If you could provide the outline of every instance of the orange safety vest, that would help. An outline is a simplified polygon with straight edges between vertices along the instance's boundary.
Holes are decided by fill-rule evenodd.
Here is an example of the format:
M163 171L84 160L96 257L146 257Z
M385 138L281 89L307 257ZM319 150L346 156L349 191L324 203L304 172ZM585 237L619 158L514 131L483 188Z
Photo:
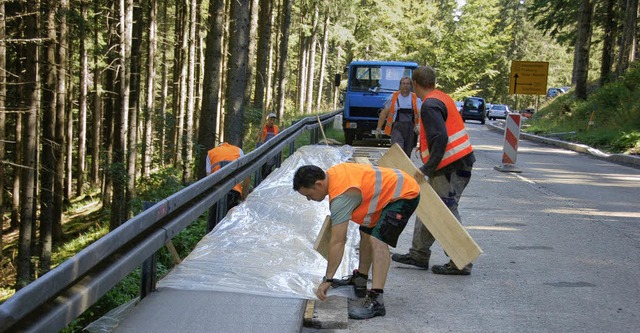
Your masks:
M447 131L448 141L443 158L438 165L436 169L440 169L467 155L473 151L464 123L455 103L450 97L440 90L434 90L423 97L423 103L429 98L434 98L444 103L447 109L448 116L445 123ZM421 156L423 163L427 163L430 155L426 136L423 123L420 132L420 146Z
M387 116L384 131L385 134L390 136L392 131L392 125L393 121L394 121L398 97L400 95L400 91L397 91L392 94L390 107L389 112ZM420 110L418 110L417 105L417 96L415 93L411 92L412 103L412 107L414 112L414 117L415 125L419 125L419 114Z
M211 170L210 174L215 172L225 165L237 159L241 156L241 152L240 148L230 144L224 142L216 147L208 151L208 156L211 166ZM243 192L242 185L243 184L239 183L232 189L240 193L241 197Z
M389 203L401 199L413 199L419 195L420 189L416 180L405 172L400 170L352 163L341 163L330 168L326 171L328 178L328 192L330 201L352 188L358 189L362 195L362 203L353 211L351 219L355 222L370 228L375 226L379 219L383 208Z
M269 139L278 134L279 130L278 126L274 124L273 127L269 128L265 125L263 128L261 140L261 143L263 143L267 141L267 139Z

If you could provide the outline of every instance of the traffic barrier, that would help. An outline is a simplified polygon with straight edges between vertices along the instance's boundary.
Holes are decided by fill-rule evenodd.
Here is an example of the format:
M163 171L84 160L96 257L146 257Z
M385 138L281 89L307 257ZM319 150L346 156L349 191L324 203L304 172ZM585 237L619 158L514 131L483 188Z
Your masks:
M517 157L517 151L519 142L521 119L521 115L518 113L509 113L506 118L505 125L505 130L502 160L502 164L499 166L495 166L494 169L503 172L514 172L518 173L523 172L515 166Z

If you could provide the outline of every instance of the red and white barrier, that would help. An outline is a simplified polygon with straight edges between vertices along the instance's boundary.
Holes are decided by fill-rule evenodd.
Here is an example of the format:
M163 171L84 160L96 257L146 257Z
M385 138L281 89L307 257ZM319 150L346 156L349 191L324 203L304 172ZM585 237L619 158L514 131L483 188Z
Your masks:
M494 167L494 169L503 172L520 172L522 171L515 166L517 158L517 152L519 141L521 119L521 115L518 113L509 113L506 118L502 161L502 165Z

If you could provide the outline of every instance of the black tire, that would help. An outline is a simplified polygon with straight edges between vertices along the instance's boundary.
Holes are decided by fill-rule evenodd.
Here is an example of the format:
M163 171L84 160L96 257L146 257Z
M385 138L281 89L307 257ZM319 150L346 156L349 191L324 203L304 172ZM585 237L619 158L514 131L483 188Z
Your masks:
M350 145L352 146L355 138L355 133L352 131L348 131L348 130L344 132L345 138L345 144Z

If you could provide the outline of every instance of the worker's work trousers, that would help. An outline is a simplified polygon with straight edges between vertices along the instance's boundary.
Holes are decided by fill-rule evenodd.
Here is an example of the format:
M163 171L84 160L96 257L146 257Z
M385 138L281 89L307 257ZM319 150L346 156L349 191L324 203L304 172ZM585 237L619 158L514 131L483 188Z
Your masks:
M414 121L397 121L393 122L391 136L391 144L397 143L402 149L406 154L406 155L410 157L411 152L416 145L415 135L414 130Z
M458 204L463 191L469 182L472 168L468 167L454 170L449 173L438 173L433 178L429 178L429 183L437 194L442 200L459 222L462 223L458 210ZM430 248L433 244L435 239L418 217L416 219L412 242L412 246L409 252L412 258L419 262L428 262L431 254Z

